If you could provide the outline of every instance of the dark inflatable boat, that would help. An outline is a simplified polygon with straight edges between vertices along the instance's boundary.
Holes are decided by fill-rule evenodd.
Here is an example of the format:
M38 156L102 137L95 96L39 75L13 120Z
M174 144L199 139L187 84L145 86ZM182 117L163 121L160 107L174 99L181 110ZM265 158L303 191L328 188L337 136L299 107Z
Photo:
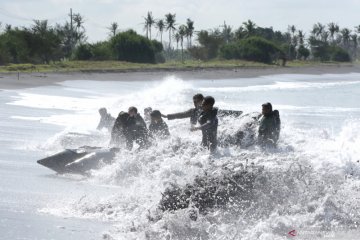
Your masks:
M36 162L60 174L67 173L84 174L88 171L92 169L96 169L104 165L112 162L116 154L120 150L117 148L107 148L91 147L86 146L76 149L66 149L63 151L54 155L39 160Z

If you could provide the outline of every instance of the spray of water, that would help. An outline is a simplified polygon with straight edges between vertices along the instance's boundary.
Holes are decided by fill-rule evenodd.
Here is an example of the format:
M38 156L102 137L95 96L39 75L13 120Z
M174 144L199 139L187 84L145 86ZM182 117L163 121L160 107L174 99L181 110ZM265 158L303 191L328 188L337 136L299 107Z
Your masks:
M359 160L360 132L360 119L351 119L343 123L338 133L321 127L308 128L291 121L284 113L281 138L278 149L270 152L265 152L256 147L245 148L229 147L220 148L217 156L210 156L208 152L200 147L201 133L189 133L189 123L185 120L176 120L168 122L172 136L167 140L159 141L148 149L141 151L121 151L113 164L91 171L89 177L81 180L89 184L109 186L113 188L113 196L84 196L80 199L70 202L63 202L48 206L39 211L65 217L93 218L112 222L114 226L104 237L116 239L285 239L293 229L305 238L305 233L316 232L316 237L321 238L338 229L358 229L360 220L360 168ZM262 167L263 171L254 180L253 198L250 203L242 205L230 205L225 208L213 208L205 214L199 214L196 221L191 220L188 208L170 212L162 212L158 218L158 205L166 188L174 184L181 186L191 183L198 176L223 174L224 169L236 170L242 167L251 165ZM162 82L150 84L136 91L105 100L113 114L133 105L141 109L148 107L159 108L164 114L184 110L191 105L191 95L200 90L190 83L171 77ZM82 101L69 98L65 100L78 105L80 109L67 109L75 112L80 117L72 121L72 127L50 139L41 147L51 152L59 149L59 145L63 147L99 144L106 147L108 133L98 133L100 141L87 138L69 136L69 131L79 129L92 129L96 120L96 109L105 103L93 98L94 105L88 104L91 98ZM203 90L222 96L222 92L253 91L295 89L331 88L341 86L342 82L310 84L276 82L274 85L266 86L241 87L234 89L203 88ZM231 134L243 123L229 117L222 120L219 127L220 134ZM63 118L66 123L67 115L53 116L52 124ZM258 105L238 103L246 108L256 110ZM81 124L85 115L93 119L90 124ZM219 97L219 106L224 105L226 98ZM353 86L359 82L353 81L344 83ZM36 106L34 102L27 101L27 105ZM283 105L284 112L292 106ZM298 111L305 110L300 107Z

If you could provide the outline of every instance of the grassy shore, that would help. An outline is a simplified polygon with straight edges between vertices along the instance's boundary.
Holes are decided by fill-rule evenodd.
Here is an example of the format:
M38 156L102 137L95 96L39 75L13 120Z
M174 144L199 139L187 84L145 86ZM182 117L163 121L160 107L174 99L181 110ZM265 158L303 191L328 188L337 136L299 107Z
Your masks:
M114 61L71 61L57 62L49 64L12 64L4 66L0 66L0 73L23 72L100 72L131 72L153 70L153 71L160 70L169 71L173 70L175 71L180 70L215 69L252 68L283 68L282 66L273 64L271 65L262 63L236 60L212 60L207 62L201 61L170 62L159 64L144 64ZM357 63L345 63L327 62L327 63L308 61L288 61L286 67L306 67L329 66L351 66Z

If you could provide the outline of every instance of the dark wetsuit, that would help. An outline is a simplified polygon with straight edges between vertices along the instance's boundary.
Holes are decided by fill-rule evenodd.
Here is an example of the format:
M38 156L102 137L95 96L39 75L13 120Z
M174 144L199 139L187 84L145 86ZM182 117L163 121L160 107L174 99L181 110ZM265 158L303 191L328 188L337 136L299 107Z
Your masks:
M170 133L167 125L162 119L161 121L156 123L154 122L153 122L149 125L149 129L150 133L153 137L166 138L170 136Z
M178 119L189 118L190 118L190 122L192 125L196 125L198 119L202 111L202 109L200 108L192 108L188 110L187 111L178 113L170 114L167 115L168 120Z
M280 135L280 120L279 113L277 110L273 110L270 114L262 116L259 123L258 138L258 144L259 144L264 147L275 147Z
M113 144L117 146L122 143L125 142L126 146L127 149L131 150L133 145L132 143L134 138L133 133L133 128L135 124L135 122L130 119L127 113L120 113L118 117L115 121L114 125L111 132L111 139L110 144Z
M203 111L200 115L198 119L199 124L202 131L202 145L205 147L209 148L211 152L215 152L217 145L217 134L218 122L217 113L218 109L214 107L211 111L207 112Z
M135 118L135 123L138 125L140 125L146 128L146 124L144 120L140 114L137 114L133 117Z
M128 116L128 115L124 118L119 115L115 122L114 126L112 130L111 139L111 144L115 144L117 145L124 141L125 141L127 149L132 150L134 140L142 148L149 146L149 134L146 125L136 121L136 118ZM140 117L142 120L141 116Z
M106 116L101 116L100 122L99 123L97 127L97 130L102 130L100 129L105 128L109 130L109 132L112 128L114 124L115 120L116 119L109 114L104 115Z

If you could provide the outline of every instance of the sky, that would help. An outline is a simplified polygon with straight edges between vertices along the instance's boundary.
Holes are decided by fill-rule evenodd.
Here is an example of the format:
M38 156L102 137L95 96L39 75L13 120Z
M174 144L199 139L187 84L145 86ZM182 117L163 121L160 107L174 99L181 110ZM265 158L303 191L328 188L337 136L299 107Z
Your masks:
M353 30L355 26L360 25L360 0L239 0L113 0L0 0L0 20L3 28L6 23L15 26L30 26L33 19L48 20L50 24L63 23L70 20L69 14L72 7L73 13L80 13L85 18L85 26L89 42L106 40L109 35L109 27L111 23L117 22L120 30L134 29L139 33L145 34L143 27L144 18L149 10L156 19L162 19L168 13L176 14L176 21L179 25L186 23L186 19L189 18L194 21L195 30L206 30L221 26L225 23L234 29L238 28L241 24L249 19L255 22L258 27L272 27L276 30L286 31L289 25L294 25L299 29L309 33L314 23L319 22L325 24L332 22L338 23L341 27L347 27ZM156 37L157 32L154 28L152 36Z

